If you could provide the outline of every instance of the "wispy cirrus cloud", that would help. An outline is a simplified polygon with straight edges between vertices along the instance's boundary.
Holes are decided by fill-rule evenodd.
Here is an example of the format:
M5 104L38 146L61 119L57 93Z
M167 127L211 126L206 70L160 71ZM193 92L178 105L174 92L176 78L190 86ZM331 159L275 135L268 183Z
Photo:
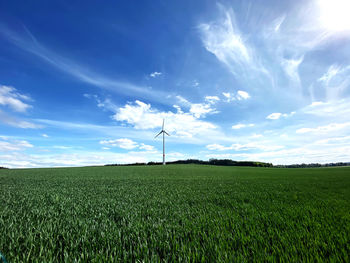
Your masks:
M218 20L208 23L203 23L199 25L199 28L204 46L207 50L216 56L218 60L225 64L232 73L236 75L240 73L240 69L249 67L250 68L255 66L252 51L247 44L242 35L237 25L234 13L232 9L227 10L221 5L218 6L222 15Z
M328 85L331 79L339 73L340 69L341 69L339 65L332 64L328 69L326 73L319 78L318 80L325 83L327 85Z
M99 95L93 94L84 94L82 95L86 98L95 100L97 103L97 107L98 107L105 110L111 111L113 112L117 110L118 106L114 104L112 100L108 97L103 99L98 96Z
M230 150L239 151L258 150L268 151L282 149L280 148L284 148L284 146L276 145L264 144L266 143L249 142L251 143L239 144L241 143L236 143L229 146L225 146L220 144L211 144L206 146L207 150L218 151L226 151Z
M332 123L328 125L315 127L316 128L301 128L297 130L296 129L296 133L302 134L307 133L328 133L332 131L339 130L350 127L350 122L345 122L347 123Z
M32 148L33 146L32 144L25 140L16 140L10 139L3 137L1 137L0 140L0 152L19 151L20 151L24 150L28 148Z
M308 105L300 110L303 114L308 114L312 116L322 117L323 118L327 117L330 120L334 120L334 118L340 119L345 121L349 120L350 109L349 104L350 106L350 99L348 98L343 98L345 99L326 101L328 102L316 101L314 102L309 105Z
M281 65L285 72L292 82L296 83L297 86L300 87L301 83L300 81L299 70L298 71L299 66L303 61L304 57L302 56L299 58L290 58L292 59L281 58Z
M242 16L237 13L240 19L236 19L235 11L228 5L224 6L219 3L218 7L219 13L216 19L209 22L201 23L198 27L204 48L211 53L233 73L237 81L251 91L259 83L259 89L255 88L254 92L259 92L261 86L266 91L270 91L274 93L285 93L286 87L290 90L286 95L303 104L307 87L303 87L300 71L301 66L309 59L306 55L316 49L320 49L334 36L334 32L328 31L321 26L316 15L310 15L310 13L316 13L319 8L316 1L297 3L303 8L293 8L282 14L274 10L262 20L260 15L253 15L265 9L258 5L262 10L255 9L253 4L250 9L251 15L242 22ZM339 98L350 82L346 81L328 89L327 98ZM247 30L247 24L254 24L254 32ZM312 98L315 94L309 94ZM226 100L232 100L232 96ZM228 95L229 91L224 93Z
M1 122L7 125L19 128L28 129L36 129L43 128L43 126L38 124L33 123L33 122L20 119L19 119L8 114L0 110L0 122Z
M71 59L61 55L50 49L38 41L34 35L24 26L24 32L18 33L1 24L0 25L0 33L9 41L18 47L38 57L47 63L80 81L84 82L88 84L114 92L128 95L129 93L138 94L144 97L156 99L163 91L157 91L157 96L152 88L133 84L129 82L108 77L107 77L88 68Z
M325 99L329 100L337 100L342 99L343 96L346 90L348 90L350 86L350 65L345 66L341 66L336 64L331 64L333 65L330 65L326 73L319 78L317 84L321 84L326 94Z

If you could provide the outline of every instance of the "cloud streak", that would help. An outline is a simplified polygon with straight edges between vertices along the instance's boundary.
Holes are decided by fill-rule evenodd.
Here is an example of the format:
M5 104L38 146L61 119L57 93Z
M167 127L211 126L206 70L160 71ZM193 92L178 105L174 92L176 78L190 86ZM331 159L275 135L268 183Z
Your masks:
M157 96L155 96L155 91L150 88L111 78L105 76L87 68L72 60L58 54L41 44L28 29L25 28L25 33L19 34L9 29L5 26L0 24L0 34L6 37L7 40L21 49L26 51L38 57L47 63L78 80L91 85L114 92L128 95L133 94L137 94L142 97L151 98L155 99L160 96L158 95L164 93L161 91L157 91Z
M19 128L28 129L39 129L44 127L41 125L36 124L32 122L27 121L18 119L0 110L0 122L1 122L7 125Z
M33 146L32 144L25 140L11 140L7 138L3 137L0 137L0 152L18 151L22 151L26 149L27 148L32 148Z

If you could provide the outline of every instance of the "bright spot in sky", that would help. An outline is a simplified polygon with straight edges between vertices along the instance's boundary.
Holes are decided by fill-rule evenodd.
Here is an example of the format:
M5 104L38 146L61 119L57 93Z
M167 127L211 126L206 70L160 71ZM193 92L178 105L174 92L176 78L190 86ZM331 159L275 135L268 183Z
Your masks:
M333 31L345 31L350 30L350 0L318 0L320 11L320 21L323 27L324 27L328 30Z

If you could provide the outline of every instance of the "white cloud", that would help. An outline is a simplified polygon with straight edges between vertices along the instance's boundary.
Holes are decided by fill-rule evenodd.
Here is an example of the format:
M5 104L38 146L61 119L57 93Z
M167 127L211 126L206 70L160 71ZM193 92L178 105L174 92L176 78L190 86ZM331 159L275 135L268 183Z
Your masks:
M125 138L119 138L121 139L108 140L104 140L100 141L100 145L101 144L112 147L118 147L124 149L128 149L128 150L136 148L139 146L137 143L129 139Z
M150 77L155 78L163 74L160 72L154 71L156 72L151 73L150 76Z
M238 92L237 90L237 94L236 96L238 100L245 100L250 98L250 96L247 92L239 90Z
M42 134L42 137L46 138L50 137L46 134Z
M339 100L343 98L344 97L344 93L350 86L350 66L342 67L338 65L334 64L329 67L327 72L317 80L321 83L318 83L317 85L324 89L327 101L328 100Z
M239 124L241 123L234 125L233 124L232 129L239 129L248 127L252 127L256 125L252 124Z
M54 145L56 146L52 146L52 148L62 150L67 150L72 149L74 148L70 146L58 145Z
M176 136L186 138L186 137L188 138L192 138L193 136L191 133L186 131L181 130L176 132Z
M198 103L196 104L191 104L190 110L190 114L191 113L197 118L205 117L206 114L210 113L214 113L216 112L215 109L211 108L210 104L206 104Z
M178 110L176 113L170 111L166 112L162 112L152 108L150 104L147 104L140 101L136 100L134 104L127 104L123 107L119 108L113 118L118 121L125 122L133 126L137 129L153 129L161 127L162 123L162 119L166 119L165 124L166 130L176 136L182 136L187 133L193 135L206 133L216 129L216 126L208 122L197 119L202 115L212 111L212 110L201 106L191 107L192 112L183 112Z
M139 149L140 149L148 151L154 151L155 150L154 146L143 144L145 143L141 143L139 147Z
M340 137L333 137L319 140L314 143L317 145L335 145L340 144L344 146L345 145L350 145L350 136L342 136Z
M13 110L17 112L26 112L28 108L29 110L32 106L23 102L23 100L31 100L28 96L18 93L16 89L12 87L6 86L0 86L0 105L7 106L8 106Z
M103 140L99 143L108 147L104 147L101 149L110 149L110 147L117 147L128 150L135 149L137 148L141 150L149 151L153 151L155 150L154 146L143 144L145 143L140 143L140 144L130 139L126 138L121 138L119 139Z
M268 119L275 120L280 118L282 115L282 113L273 113L269 115L265 118Z
M278 145L274 145L262 142L258 143L259 142L250 142L244 144L236 143L229 146L224 146L220 144L211 144L206 146L207 149L213 151L225 151L230 150L239 151L243 151L254 150L252 149L267 151L271 150L275 150L283 148L283 146Z
M251 138L255 139L263 137L263 135L261 134L257 134L253 133L255 134L251 135Z
M340 66L334 64L329 67L327 72L317 80L324 82L327 86L328 85L331 79L338 74L341 68L340 67Z
M101 151L78 151L74 153L54 154L26 154L22 152L16 152L4 154L0 154L0 165L11 168L59 167L89 166L110 164L143 163L151 161L156 161L160 162L162 159L161 153L154 151L133 151L122 153L116 153L109 151L103 150ZM167 155L167 161L174 161L180 159L188 159L189 156L180 152L169 152Z
M215 104L216 102L220 101L220 98L217 96L206 96L205 99L205 101L211 104Z
M223 92L222 94L225 98L227 103L228 102L229 102L237 100L246 100L250 98L250 96L248 92L240 90L238 90L237 93Z
M177 111L177 113L181 113L179 114L183 113L183 112L180 106L176 105L173 105L173 106Z
M222 93L225 98L226 98L226 102L231 102L229 101L235 100L234 94L232 94L228 92L224 92Z
M191 104L188 100L179 95L177 95L176 98L181 105L186 106L190 106Z
M34 146L25 140L9 140L8 138L2 137L2 139L0 142L0 152L17 151L22 151L26 149L27 148L31 148Z
M297 112L292 111L294 112L292 112L288 114L284 113L286 114L278 113L273 113L267 116L266 119L276 120L282 117L286 118L294 115Z
M315 128L301 128L297 130L296 129L296 133L302 134L307 133L327 133L331 131L338 130L348 127L350 127L350 122L346 122L348 123L332 123L328 125L324 126L319 126Z
M325 102L314 102L311 104L305 107L301 110L301 112L324 118L324 117L333 118L338 118L336 119L343 118L347 119L350 113L350 99L342 99L340 100L336 100Z
M212 151L216 150L221 151L233 149L230 147L226 147L222 145L218 144L209 144L211 145L207 145L206 148Z
M286 18L286 15L284 15L276 19L273 23L273 28L276 33L280 30L281 26Z

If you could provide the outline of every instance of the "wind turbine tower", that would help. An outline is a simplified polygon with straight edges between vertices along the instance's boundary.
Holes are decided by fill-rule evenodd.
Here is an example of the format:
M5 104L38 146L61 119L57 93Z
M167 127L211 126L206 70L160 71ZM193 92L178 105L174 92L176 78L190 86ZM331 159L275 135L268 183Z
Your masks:
M170 136L164 129L164 118L163 121L162 130L154 137L157 138L161 133L163 136L163 165L166 165L165 160L165 134L169 136Z

